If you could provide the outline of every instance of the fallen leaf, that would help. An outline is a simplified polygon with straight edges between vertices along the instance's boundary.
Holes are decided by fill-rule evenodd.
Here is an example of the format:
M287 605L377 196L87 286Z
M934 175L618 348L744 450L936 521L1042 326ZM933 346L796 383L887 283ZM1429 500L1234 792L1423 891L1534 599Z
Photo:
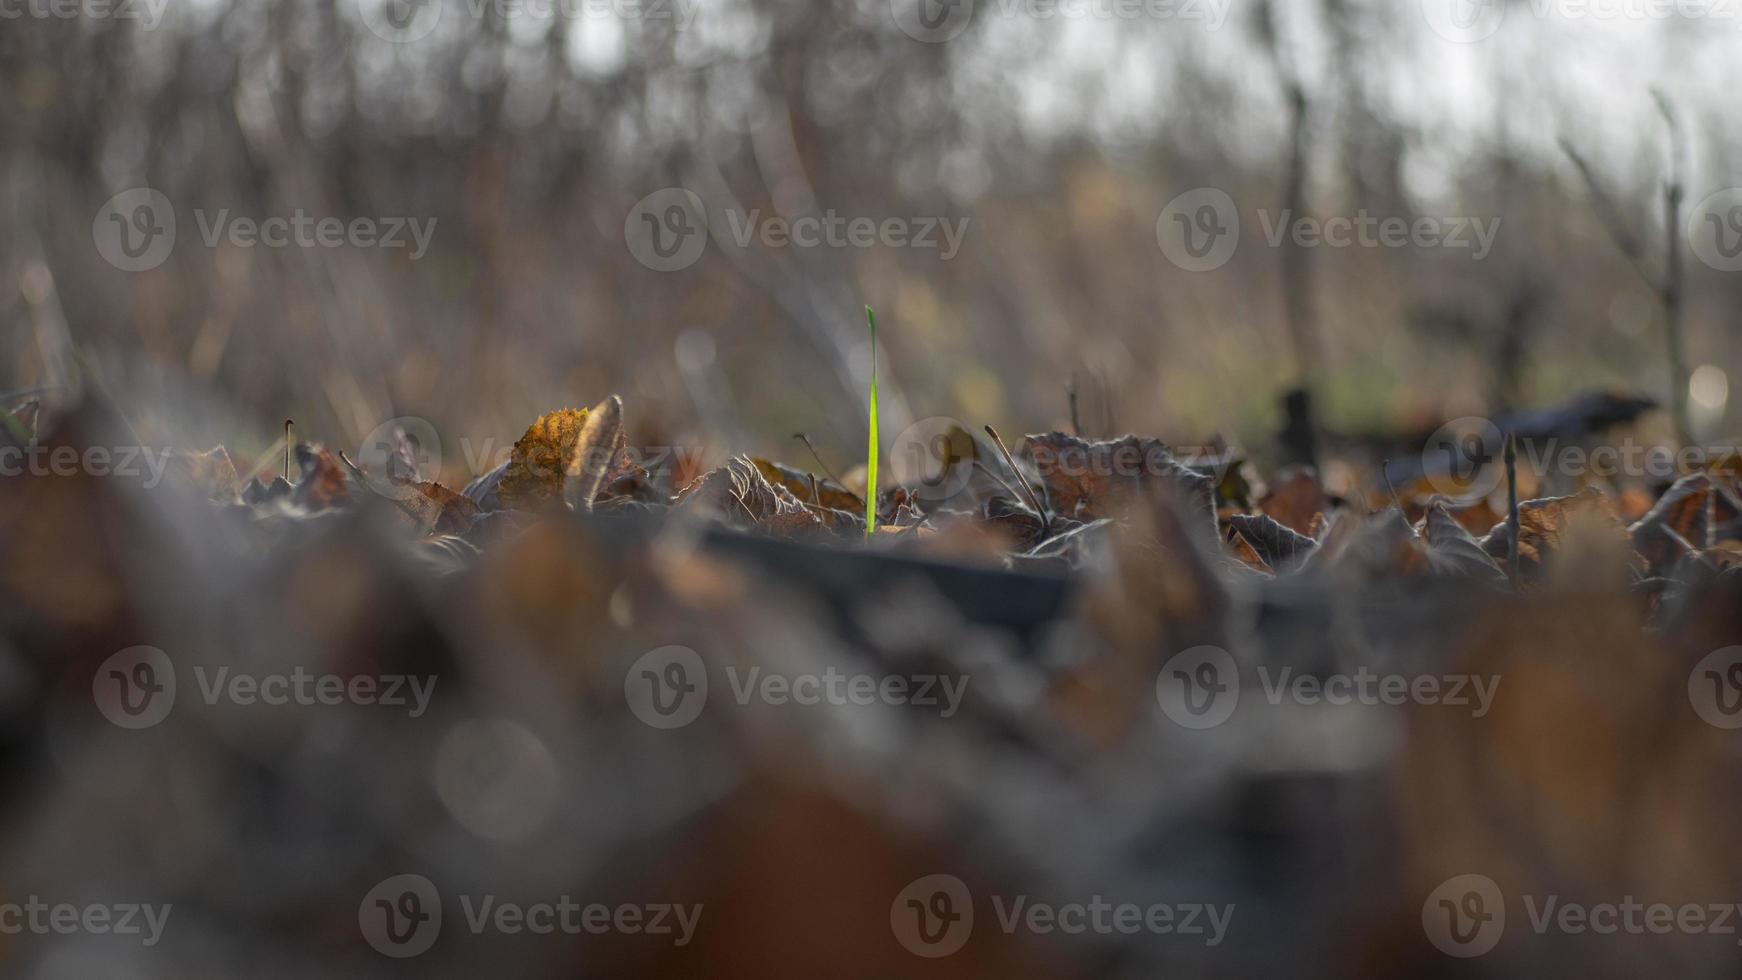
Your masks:
M1134 508L1148 510L1159 499L1183 504L1190 511L1203 517L1205 526L1215 530L1214 480L1180 463L1160 440L1127 436L1120 440L1090 443L1064 432L1026 436L1020 452L1022 459L1034 467L1053 512L1082 522L1105 518L1130 518Z
M1504 582L1507 575L1491 556L1483 550L1475 537L1460 524L1443 500L1430 501L1419 532L1427 544L1427 560L1437 573L1467 576L1487 581Z
M1297 533L1268 515L1236 515L1230 522L1233 532L1246 541L1265 565L1278 572L1291 569L1308 556L1317 545L1313 538Z
M760 530L784 537L821 531L828 527L824 520L784 487L769 482L748 457L735 457L722 466L705 474L680 493L675 504L676 509L703 514L735 527ZM864 531L862 522L856 530Z
M1588 488L1570 496L1535 499L1519 504L1520 524L1519 560L1521 576L1533 577L1539 574L1546 559L1560 543L1567 529L1569 519L1573 514L1586 513L1600 517L1613 526L1616 534L1626 537L1626 531L1614 514L1602 493L1594 488ZM1501 520L1479 542L1483 551L1504 567L1508 559L1508 535L1507 520Z
M1295 466L1282 470L1275 486L1259 503L1260 511L1283 526L1297 533L1310 536L1315 518L1327 509L1328 503L1322 486L1315 470L1310 467Z
M768 482L784 487L798 499L806 503L844 512L862 511L864 506L862 498L834 482L776 462L761 458L752 458L751 462Z
M1709 475L1702 472L1683 477L1665 491L1648 512L1628 529L1634 547L1652 568L1660 568L1680 558L1690 547L1696 551L1708 545L1709 511L1716 488Z

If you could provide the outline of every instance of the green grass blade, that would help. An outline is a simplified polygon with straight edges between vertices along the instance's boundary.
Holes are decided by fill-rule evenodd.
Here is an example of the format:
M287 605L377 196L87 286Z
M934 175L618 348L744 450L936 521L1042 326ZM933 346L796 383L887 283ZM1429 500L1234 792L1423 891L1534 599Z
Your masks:
M878 430L876 323L873 310L867 305L866 312L871 342L871 367L869 403L869 435L867 457L866 536L869 543L876 526L876 507L878 480L879 435Z

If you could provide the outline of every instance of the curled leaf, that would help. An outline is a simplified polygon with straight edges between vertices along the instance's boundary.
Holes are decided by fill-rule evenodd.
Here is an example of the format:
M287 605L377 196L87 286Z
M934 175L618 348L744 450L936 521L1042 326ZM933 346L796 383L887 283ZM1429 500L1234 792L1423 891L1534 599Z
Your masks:
M1316 541L1294 531L1267 515L1238 515L1230 519L1232 531L1249 544L1259 558L1272 569L1280 571L1294 567L1308 556L1316 546Z

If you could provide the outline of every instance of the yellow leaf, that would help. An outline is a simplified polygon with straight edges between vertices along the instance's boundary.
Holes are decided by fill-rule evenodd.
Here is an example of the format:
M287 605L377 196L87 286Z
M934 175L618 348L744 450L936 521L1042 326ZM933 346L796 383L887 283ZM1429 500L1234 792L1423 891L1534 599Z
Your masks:
M577 463L582 435L588 416L587 410L565 409L539 417L515 444L497 491L502 505L509 508L528 510L542 509L562 501L565 477Z

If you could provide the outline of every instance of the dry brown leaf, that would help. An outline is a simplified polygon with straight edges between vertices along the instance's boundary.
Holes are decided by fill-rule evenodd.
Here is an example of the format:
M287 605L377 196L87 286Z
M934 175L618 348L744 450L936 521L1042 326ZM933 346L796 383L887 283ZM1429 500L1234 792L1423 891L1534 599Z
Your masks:
M1427 545L1427 556L1430 566L1440 573L1464 575L1492 582L1504 581L1506 576L1496 561L1483 550L1474 536L1459 523L1444 500L1440 499L1429 503L1419 531Z
M826 525L824 520L782 486L770 483L751 460L745 457L735 457L722 466L705 474L681 492L675 506L679 509L707 515L735 527L757 529L780 536L790 536L823 531Z
M443 534L466 534L483 511L472 500L440 484L426 481L414 485L416 493L405 498L406 508L420 523L425 531Z
M1039 476L1050 506L1057 515L1083 521L1105 518L1129 518L1135 509L1148 510L1158 499L1181 502L1214 531L1214 480L1180 463L1161 441L1128 436L1114 441L1091 443L1063 432L1026 436L1020 454Z
M1327 509L1328 501L1315 470L1309 467L1297 466L1283 470L1271 491L1259 503L1260 511L1283 526L1300 534L1310 536L1316 517Z
M1280 571L1294 568L1312 552L1316 545L1314 539L1298 533L1267 515L1238 515L1230 520L1231 529L1239 539L1250 547L1268 569Z
M1709 514L1715 487L1710 477L1702 472L1683 477L1668 489L1645 515L1628 529L1635 549L1654 568L1660 568L1680 558L1691 547L1696 551L1708 545Z
M834 482L773 461L761 458L751 458L752 462L765 479L786 489L802 502L849 513L865 510L862 498Z
M1626 537L1626 531L1616 516L1611 502L1595 488L1588 488L1570 496L1531 500L1519 504L1520 523L1519 564L1521 577L1533 577L1540 574L1544 562L1560 544L1573 514L1588 514L1602 518L1619 536ZM1509 547L1507 521L1501 520L1479 542L1484 552L1504 567Z
M1237 531L1232 534L1231 547L1236 557L1242 562L1252 568L1261 571L1270 572L1274 570L1264 561L1246 538Z

